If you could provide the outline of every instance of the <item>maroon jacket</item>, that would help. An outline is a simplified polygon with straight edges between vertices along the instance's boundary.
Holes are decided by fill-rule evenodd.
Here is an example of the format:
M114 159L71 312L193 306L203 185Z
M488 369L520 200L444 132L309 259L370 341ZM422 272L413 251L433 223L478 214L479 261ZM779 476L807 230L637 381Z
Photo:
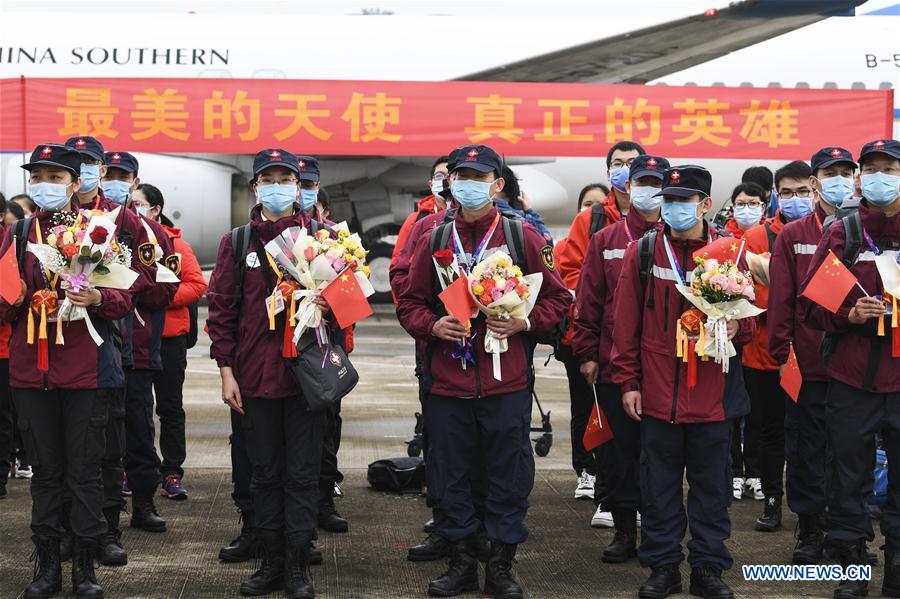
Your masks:
M102 299L101 306L89 308L89 316L104 342L98 347L90 336L85 321L77 321L64 324L64 345L57 345L55 341L57 324L48 323L49 357L49 373L37 371L37 343L27 344L27 319L31 298L37 290L46 288L41 273L42 267L36 257L28 251L25 257L21 277L27 285L25 300L17 309L0 298L0 322L12 322L12 334L10 340L10 386L14 388L43 389L88 389L121 387L124 383L120 357L113 340L114 321L128 314L132 306L132 290L99 289ZM53 213L40 210L34 214L44 233L50 230ZM5 253L12 242L12 231L5 232L0 252ZM37 242L37 232L33 220L27 238L32 242ZM57 296L61 305L66 294L57 285ZM37 327L39 321L35 319L35 336Z
M647 287L653 289L654 307L649 309L639 272L638 243L631 244L626 251L615 299L615 321L611 359L613 383L620 385L623 392L637 390L642 392L643 415L675 423L716 422L735 416L727 403L726 378L720 365L711 360L698 362L697 386L689 392L687 386L687 364L676 356L675 325L681 314L691 306L677 290L673 267L669 263L663 241L663 234L669 235L667 226L657 237L652 270ZM707 233L702 238L688 240L669 237L673 252L682 266L688 269L686 276L690 278L692 253L708 244ZM739 320L739 331L733 341L736 346L749 342L756 330L756 317ZM731 360L731 370L740 369L739 360ZM713 232L709 232L709 242L718 236Z
M877 337L877 319L870 319L865 325L852 325L848 319L849 311L863 294L859 287L853 286L836 314L802 296L800 299L802 310L813 326L820 328L835 341L830 357L826 361L827 377L854 387L878 393L895 393L900 391L900 358L892 358L890 322L885 323L887 335ZM900 244L900 213L887 218L883 212L870 209L864 199L860 204L859 211L864 229L881 249ZM828 228L813 257L801 288L802 292L818 269L830 249L838 259L842 259L846 241L843 224L837 221ZM883 286L874 261L874 254L864 241L863 247L851 271L869 294L882 294ZM875 369L869 385L865 385L870 362Z
M599 363L601 368L599 382L612 383L612 370L610 362L613 341L614 299L626 249L632 242L641 238L644 233L658 224L646 221L634 210L630 210L625 219L601 230L592 237L586 252L576 293L576 315L571 346L575 355L582 362L594 361Z
M822 224L827 216L818 205L814 213L785 225L776 239L769 267L770 284L769 288L767 317L768 329L768 351L778 364L786 364L792 343L804 381L827 381L826 374L821 352L822 330L813 327L804 317L802 309L797 297L800 284L804 279L817 246L822 238Z
M429 392L438 395L465 398L485 397L528 389L531 364L532 340L528 335L518 334L508 339L509 350L501 355L502 381L497 381L493 375L490 356L484 351L485 317L480 314L473 322L472 329L475 335L472 345L472 353L476 363L462 370L460 360L450 357L458 348L457 344L437 339L431 335L432 327L445 312L436 292L436 280L430 243L423 241L416 246L411 260L406 290L399 299L397 312L401 325L415 338L428 343L423 373ZM534 307L529 317L532 333L551 331L560 322L570 303L570 295L556 272L547 266L542 250L546 245L545 239L532 227L526 223L523 227L527 267L522 269L525 274L543 272L543 283ZM488 214L474 222L466 222L460 212L455 219L461 242L465 251L470 254L486 235L497 212L493 208ZM507 249L502 226L498 225L487 245L485 256L490 255L490 250Z
M229 231L221 240L216 261L207 292L208 306L208 330L211 341L210 355L220 367L232 367L242 395L246 397L265 398L295 397L303 393L286 367L282 354L285 311L276 316L275 331L270 331L265 301L269 294L262 268L271 268L264 257L257 257L252 266L247 265L247 257L241 257L245 264L240 308L234 308L235 285L232 235ZM293 215L274 222L263 219L260 204L252 209L250 219L251 228L263 245L288 228L294 226L308 226L309 218L299 210ZM247 250L248 255L257 253L252 240Z

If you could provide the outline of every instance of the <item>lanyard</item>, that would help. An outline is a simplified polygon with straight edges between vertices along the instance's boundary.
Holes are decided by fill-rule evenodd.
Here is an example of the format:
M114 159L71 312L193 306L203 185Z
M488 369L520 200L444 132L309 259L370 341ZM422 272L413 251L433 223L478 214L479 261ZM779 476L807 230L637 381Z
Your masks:
M877 256L881 254L881 250L876 246L872 238L867 231L863 228L863 235L868 245L873 253Z
M277 278L275 286L277 287L281 282L283 278L283 274L279 268L276 263L267 250L264 250L264 253L270 266L276 275Z
M814 213L815 218L818 230L821 234L823 231L823 224L817 213Z
M465 262L465 251L458 233L455 220L453 223L453 230L454 242L456 246L456 253L457 261L461 268L468 274L481 259L486 249L488 243L492 237L500 219L500 214L498 211L487 233L476 249L473 253L470 262Z
M623 225L628 241L628 245L631 245L635 240L628 226L627 221L623 220Z
M662 235L664 246L670 266L674 272L679 284L683 286L685 285L684 280L684 273L678 260L674 254L665 234Z

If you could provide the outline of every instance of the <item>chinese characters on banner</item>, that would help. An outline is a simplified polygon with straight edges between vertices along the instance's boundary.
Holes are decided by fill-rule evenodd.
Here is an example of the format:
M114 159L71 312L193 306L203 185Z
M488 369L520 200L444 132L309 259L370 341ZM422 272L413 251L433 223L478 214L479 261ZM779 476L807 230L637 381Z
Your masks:
M507 155L544 156L599 156L614 142L629 139L641 142L649 152L672 157L694 157L791 159L807 156L827 144L855 148L874 138L891 136L893 99L891 91L680 87L625 85L482 82L411 82L200 79L1 79L0 84L0 151L23 151L35 145L78 135L93 135L110 147L151 152L249 153L270 145L312 155L438 155L465 143L484 143Z

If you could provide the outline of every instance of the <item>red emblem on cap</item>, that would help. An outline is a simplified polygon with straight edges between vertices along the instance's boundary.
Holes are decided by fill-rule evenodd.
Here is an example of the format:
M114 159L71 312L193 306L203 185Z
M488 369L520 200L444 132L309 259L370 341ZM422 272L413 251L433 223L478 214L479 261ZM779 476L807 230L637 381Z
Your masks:
M835 158L838 158L842 156L842 152L837 148L834 148L831 152L831 156Z
M271 160L273 160L277 159L281 157L281 153L277 150L273 150L269 155Z
M673 171L672 171L670 175L670 179L672 183L678 183L680 182L680 178L681 176L679 171L675 170Z
M298 165L301 170L305 169L306 165L305 161L301 161L298 161Z
M657 162L654 157L653 159L652 157L648 159L647 164L648 166L652 168L656 168L657 164Z
M881 140L874 142L874 148L882 148L885 146L885 142Z
M110 160L114 163L118 163L121 162L121 155L118 153L114 153L116 154L113 154Z
M87 142L83 139L78 139L76 142L76 147L85 147Z
M48 156L52 154L52 150L49 146L45 146L42 151L41 154L43 156Z

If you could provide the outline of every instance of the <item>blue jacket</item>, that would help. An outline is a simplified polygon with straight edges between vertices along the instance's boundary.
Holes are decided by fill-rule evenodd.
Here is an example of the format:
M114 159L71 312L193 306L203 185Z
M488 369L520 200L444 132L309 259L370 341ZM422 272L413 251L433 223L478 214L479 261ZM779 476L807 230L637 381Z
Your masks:
M546 241L548 245L553 246L553 240L549 230L540 215L535 211L531 209L525 211L514 209L506 200L495 198L494 203L500 212L507 213L513 213L524 219L536 229Z

